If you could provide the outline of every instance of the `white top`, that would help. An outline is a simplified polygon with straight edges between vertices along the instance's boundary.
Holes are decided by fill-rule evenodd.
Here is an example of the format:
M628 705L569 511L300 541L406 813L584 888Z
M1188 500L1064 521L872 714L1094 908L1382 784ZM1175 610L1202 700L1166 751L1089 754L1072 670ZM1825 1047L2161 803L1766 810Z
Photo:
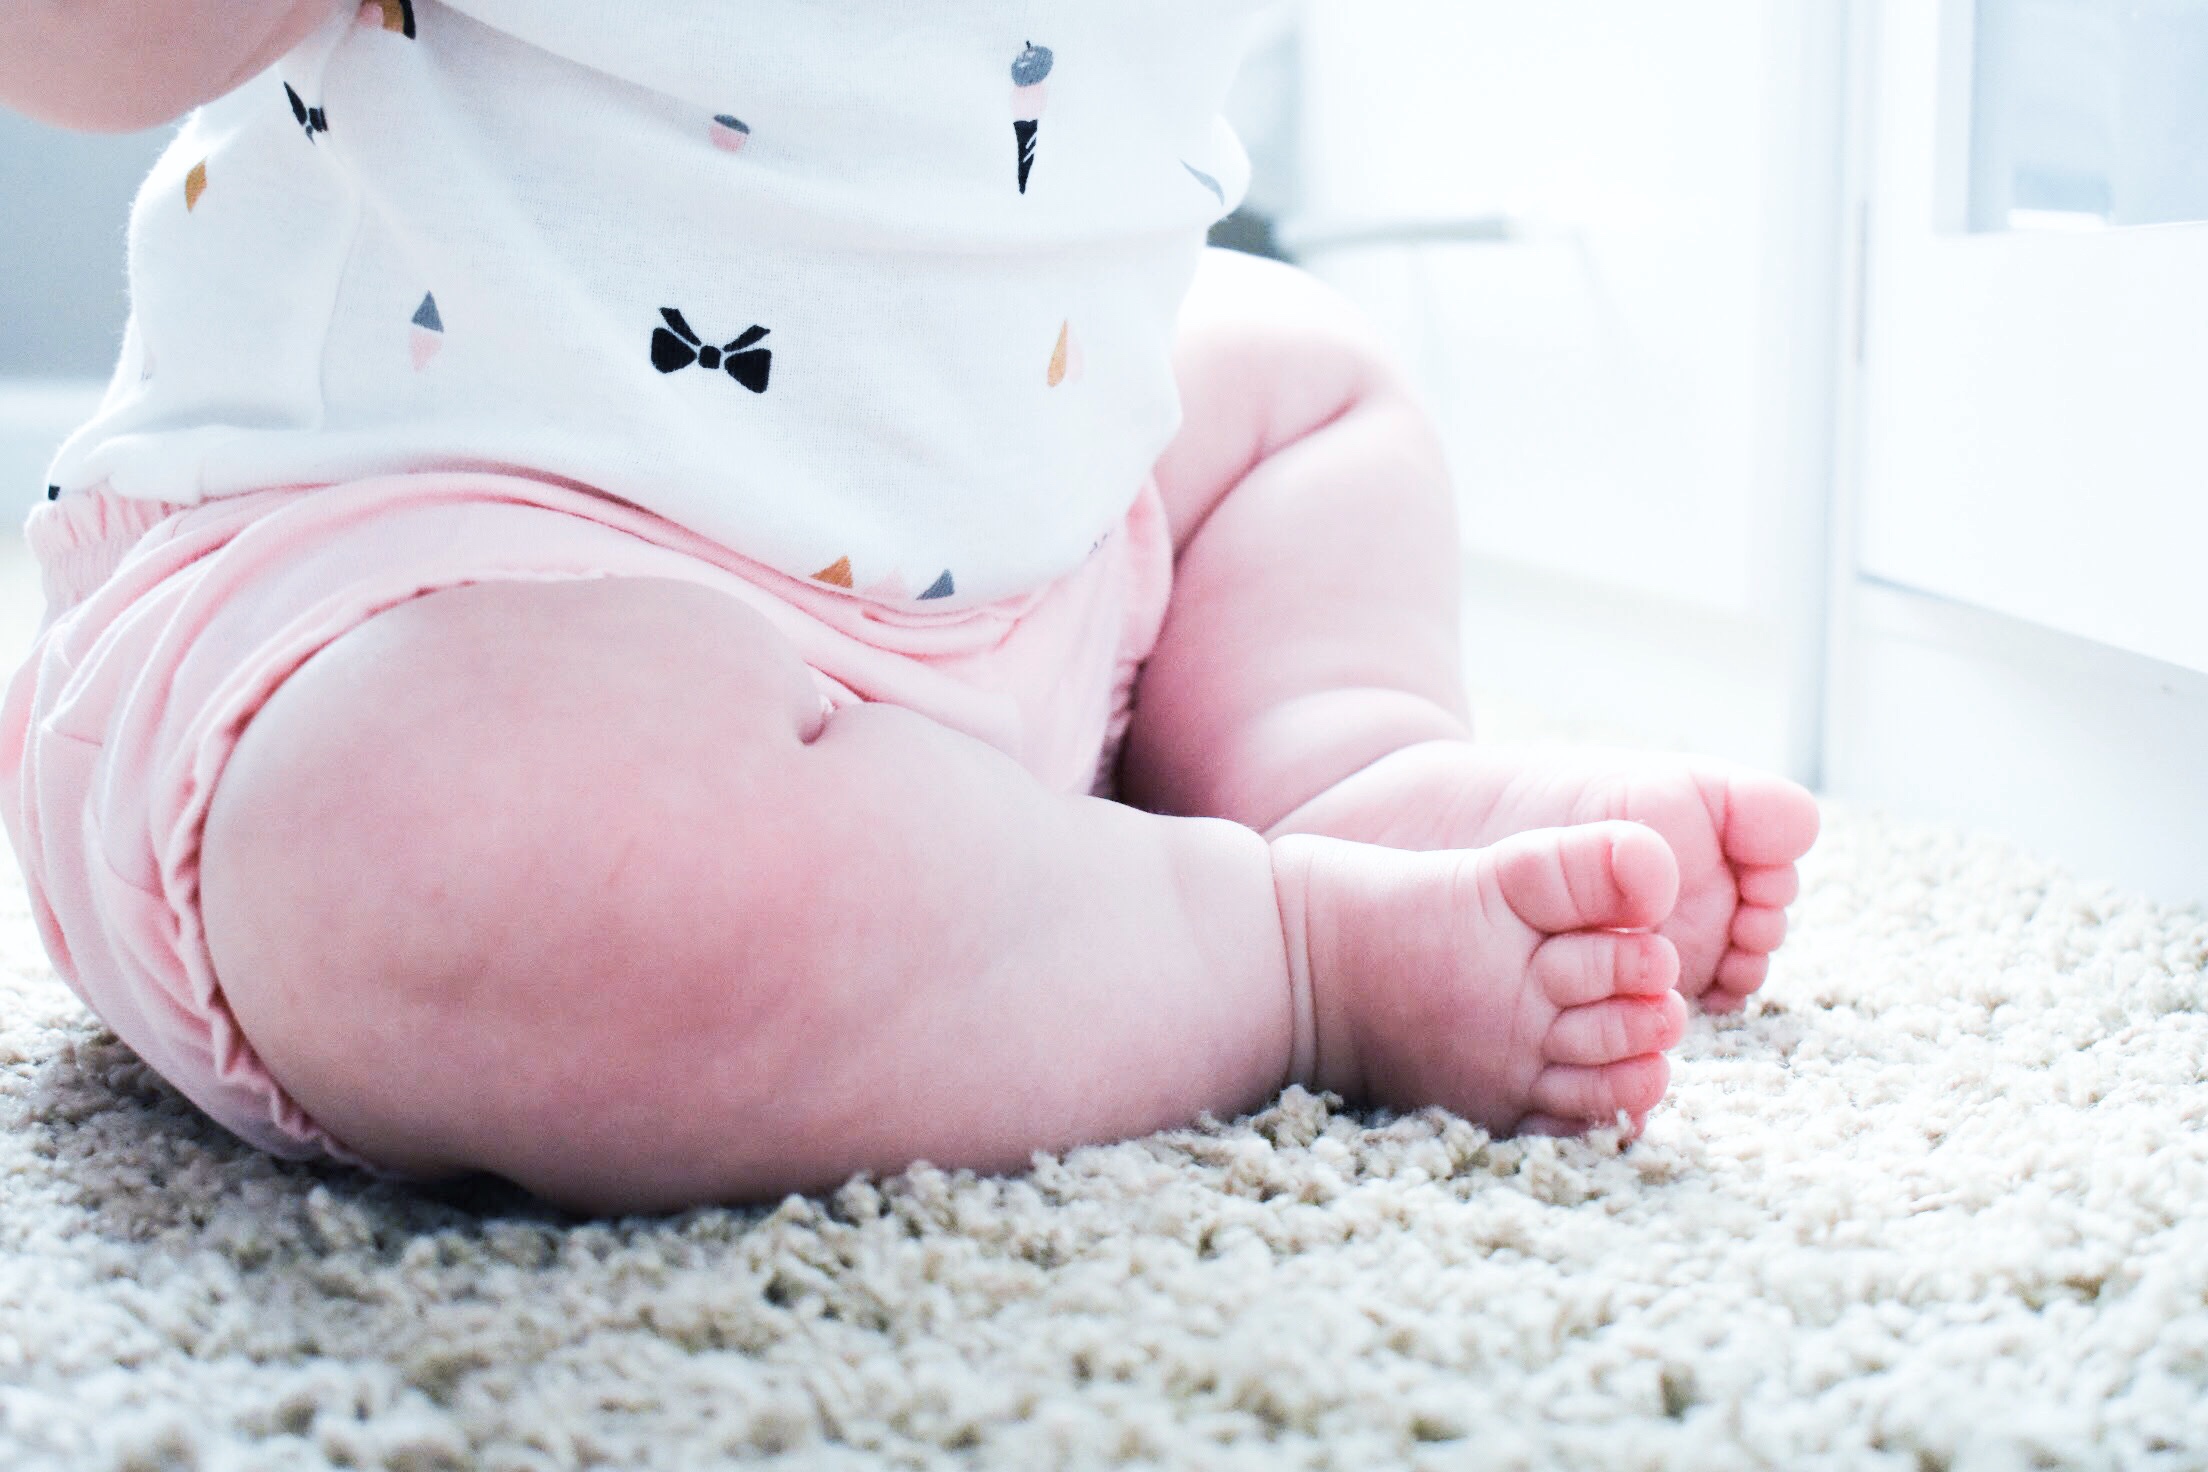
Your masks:
M103 481L122 496L184 502L256 489L439 468L509 470L575 482L639 504L779 569L883 600L958 606L1028 591L1077 565L1121 517L1180 420L1170 361L1173 322L1210 226L1243 196L1249 162L1220 112L1259 0L978 0L910 6L867 0L682 0L618 7L593 0L373 0L321 30L268 72L191 115L138 196L130 228L131 327L101 412L65 444L49 477L62 495Z

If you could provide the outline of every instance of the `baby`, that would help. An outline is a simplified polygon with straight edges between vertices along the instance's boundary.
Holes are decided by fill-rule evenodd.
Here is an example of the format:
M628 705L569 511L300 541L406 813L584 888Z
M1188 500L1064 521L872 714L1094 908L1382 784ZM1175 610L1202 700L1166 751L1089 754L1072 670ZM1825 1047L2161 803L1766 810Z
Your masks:
M1460 679L1453 500L1430 424L1354 309L1293 268L1203 248L1247 185L1248 163L1219 114L1257 0L988 0L914 8L846 1L181 0L162 6L1 2L0 100L66 126L139 127L192 110L132 211L132 319L104 406L62 449L26 533L46 577L49 617L0 717L4 813L56 968L123 1039L215 1119L262 1148L424 1177L489 1170L583 1210L656 1209L814 1189L920 1160L983 1169L1261 1105L1290 1081L1402 1109L1440 1104L1495 1131L1575 1132L1655 1108L1691 1001L1727 1010L1762 984L1819 819L1802 788L1709 762L1475 745Z

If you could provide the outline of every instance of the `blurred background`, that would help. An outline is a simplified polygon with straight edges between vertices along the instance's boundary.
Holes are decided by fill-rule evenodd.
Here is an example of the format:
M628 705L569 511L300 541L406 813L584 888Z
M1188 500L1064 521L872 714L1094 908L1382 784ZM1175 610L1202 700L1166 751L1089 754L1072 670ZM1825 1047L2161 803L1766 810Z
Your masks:
M1297 0L1268 13L1232 107L1258 171L1248 203L1214 241L1295 261L1356 298L1393 344L1442 427L1462 501L1469 670L1486 730L1567 730L1720 753L1788 771L1830 794L2007 833L2081 868L2170 899L2208 897L2208 363L2208 0ZM12 228L0 241L0 517L12 528L41 495L47 453L98 397L125 315L121 254L126 206L168 131L118 138L67 135L0 112L0 179ZM17 552L2 598L32 608Z

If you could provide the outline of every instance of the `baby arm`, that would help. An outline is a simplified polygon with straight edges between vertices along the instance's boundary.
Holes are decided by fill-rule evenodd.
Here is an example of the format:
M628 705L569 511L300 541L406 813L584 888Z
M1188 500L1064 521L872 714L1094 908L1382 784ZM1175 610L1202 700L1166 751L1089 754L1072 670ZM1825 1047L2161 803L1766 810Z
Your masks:
M9 41L0 51L0 103L52 125L93 131L125 132L160 124L232 89L282 56L331 15L341 0L142 0L0 0L0 31Z

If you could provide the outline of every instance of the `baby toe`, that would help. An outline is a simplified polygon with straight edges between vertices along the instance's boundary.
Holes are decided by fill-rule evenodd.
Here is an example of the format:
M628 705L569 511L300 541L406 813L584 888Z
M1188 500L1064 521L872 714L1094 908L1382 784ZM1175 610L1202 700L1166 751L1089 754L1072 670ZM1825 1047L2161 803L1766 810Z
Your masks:
M1608 1121L1621 1110L1634 1117L1644 1115L1659 1102L1669 1083L1669 1062L1663 1053L1649 1053L1596 1066L1555 1065L1545 1068L1534 1083L1529 1101L1532 1114L1582 1121Z
M1818 835L1821 821L1816 799L1802 786L1769 773L1734 772L1727 782L1721 843L1729 861L1737 866L1774 866L1790 864L1809 850Z
M1798 871L1793 864L1771 866L1753 866L1744 868L1737 874L1737 888L1742 904L1771 908L1784 908L1798 899L1800 887Z
M1535 830L1504 839L1487 852L1505 902L1527 925L1551 933L1602 928L1645 928L1662 922L1677 900L1679 869L1669 845L1653 829L1631 822L1609 821L1564 828Z
M1699 999L1706 1011L1732 1011L1739 1007L1748 995L1762 986L1767 977L1770 963L1768 954L1736 950L1729 951L1719 962L1712 985Z
M1549 1002L1559 1009L1577 1008L1619 995L1656 996L1674 990L1679 972L1678 952L1669 940L1652 932L1585 932L1554 936L1543 942L1533 955L1532 976Z
M1735 911L1729 931L1731 942L1736 949L1750 953L1767 954L1777 949L1783 941L1787 930L1787 917L1784 910L1743 904Z
M1568 1009L1557 1015L1544 1041L1543 1054L1550 1063L1595 1067L1669 1049L1682 1039L1686 1024L1686 1002L1674 991L1668 990L1658 997L1620 997Z

